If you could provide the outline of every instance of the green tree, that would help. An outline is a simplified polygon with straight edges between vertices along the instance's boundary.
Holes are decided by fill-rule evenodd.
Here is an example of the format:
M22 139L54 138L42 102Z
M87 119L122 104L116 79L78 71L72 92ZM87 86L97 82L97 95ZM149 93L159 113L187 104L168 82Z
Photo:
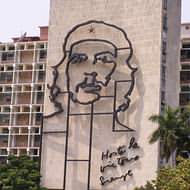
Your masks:
M184 111L180 113L180 118L179 116L180 121L179 123L180 127L176 130L177 135L178 133L177 146L177 155L180 155L180 152L185 151L190 151L190 109L188 106L187 108L183 110Z
M147 184L138 188L135 188L135 190L190 190L190 159L185 159L179 158L179 164L175 167L171 167L163 168L159 170L158 175L156 180L151 182L147 182Z
M19 157L11 156L8 158L8 162L9 163L0 165L0 189L3 190L45 190L45 188L41 188L40 185L40 177L39 166L38 162L32 160L27 156L21 156Z
M145 186L142 186L138 188L133 189L136 190L157 190L155 185L155 181L151 181L153 182L147 182Z
M183 150L189 150L190 141L189 136L190 138L189 116L190 113L188 108L182 112L181 112L180 108L174 109L173 109L168 106L163 113L164 114L156 115L152 115L149 119L153 122L157 123L159 126L153 133L151 137L149 142L152 143L157 142L160 138L162 146L161 151L161 158L166 158L167 161L174 152L180 153Z
M179 164L175 167L171 168L173 167L164 168L159 171L157 181L156 183L157 187L158 190L190 190L190 160L188 159L183 159L181 158L177 161L179 161Z

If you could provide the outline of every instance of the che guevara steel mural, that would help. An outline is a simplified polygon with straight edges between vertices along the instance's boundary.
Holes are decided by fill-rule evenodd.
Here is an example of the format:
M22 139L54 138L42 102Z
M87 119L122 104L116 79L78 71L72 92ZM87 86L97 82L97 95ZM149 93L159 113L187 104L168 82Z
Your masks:
M125 31L121 27L101 21L92 20L87 22L77 25L69 31L65 38L63 46L63 53L64 55L60 62L52 67L53 80L51 84L48 84L50 102L54 105L55 111L43 117L48 118L61 114L67 110L67 124L65 133L66 137L65 146L65 165L63 189L65 189L67 178L67 166L70 160L68 159L70 128L70 117L73 116L77 117L86 115L90 119L89 126L84 126L89 129L88 159L84 160L72 159L72 162L79 162L83 161L88 163L88 169L87 189L90 190L91 176L92 144L93 131L95 119L96 116L107 115L111 116L112 122L110 129L113 133L125 133L134 132L134 129L121 121L119 115L126 112L130 105L131 100L130 97L133 91L135 83L135 73L137 70L130 62L133 55L133 47ZM104 98L110 101L112 105L111 110L102 112L97 112L95 108L97 102L101 102ZM106 180L102 175L100 178L101 185L106 185L119 179L126 179L127 176L132 176L132 171L128 170L125 174L117 177ZM75 114L71 113L70 103L78 104L90 107L89 111L84 113L79 112ZM68 90L62 90L64 89L58 82L60 75L59 68L65 63L66 89ZM128 72L127 80L124 76L120 77L114 76L117 71L117 67L120 67L120 70L124 69L129 71ZM131 158L124 157L126 150L117 154L118 156L122 156L126 162L135 161L139 159L138 155ZM118 97L118 85L127 86L126 91L121 95L119 103L117 102ZM62 103L58 98L63 95L67 95L68 97L67 107L64 107ZM135 149L139 147L133 136L130 141L130 149ZM110 164L100 167L103 172L106 168L117 167L117 164ZM111 89L109 94L106 90L108 88ZM120 126L119 128L115 126Z

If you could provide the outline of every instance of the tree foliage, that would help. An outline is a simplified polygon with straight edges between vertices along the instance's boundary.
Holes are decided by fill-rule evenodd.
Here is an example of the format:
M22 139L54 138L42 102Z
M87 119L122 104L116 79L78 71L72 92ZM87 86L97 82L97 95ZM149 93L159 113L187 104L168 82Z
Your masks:
M152 115L149 119L153 122L157 123L159 126L153 133L149 142L153 143L159 140L160 139L162 144L161 153L161 158L166 158L167 161L176 150L178 154L182 151L186 150L190 150L190 128L189 121L190 109L185 109L182 113L180 109L181 108L173 109L168 106L162 114L158 115Z
M172 168L172 167L163 168L159 170L157 178L155 181L147 182L148 183L144 186L137 188L134 189L137 190L190 190L190 159L185 159L179 158L179 164L175 167Z
M8 162L9 163L0 165L0 189L3 190L45 190L45 189L40 187L40 177L39 166L38 162L32 160L27 156L21 156L19 157L11 156L8 158Z

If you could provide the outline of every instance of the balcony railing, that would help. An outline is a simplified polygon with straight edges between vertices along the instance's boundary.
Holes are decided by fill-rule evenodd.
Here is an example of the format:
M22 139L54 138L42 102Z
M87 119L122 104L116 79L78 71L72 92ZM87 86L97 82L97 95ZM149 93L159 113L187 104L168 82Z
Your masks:
M181 62L189 62L190 60L190 49L189 48L185 48L181 50Z
M190 93L180 93L180 105L186 105L190 103Z

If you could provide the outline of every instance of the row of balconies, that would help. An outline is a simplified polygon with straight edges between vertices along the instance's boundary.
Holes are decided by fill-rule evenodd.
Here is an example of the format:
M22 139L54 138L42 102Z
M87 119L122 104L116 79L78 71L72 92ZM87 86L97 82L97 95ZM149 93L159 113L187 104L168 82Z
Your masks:
M0 66L0 72L9 72L13 71L11 72L15 71L13 72L18 71L33 71L33 70L37 71L41 70L44 71L45 69L45 64L41 63L29 64L21 63L17 63L19 64L8 64L10 65L2 64Z
M10 143L10 147L32 147L30 146L35 147L40 147L40 135L32 135L29 137L29 135L0 135L0 148L7 148L9 146L8 143L8 142ZM29 142L28 139L29 138L30 138Z
M23 92L21 93L28 92L43 92L44 90L44 84L36 84L30 83L32 84L9 84L11 85L5 84L0 86L0 94L3 93L10 93L15 92L13 93L20 92L20 93Z
M41 126L12 126L6 127L2 126L4 127L0 127L0 135L9 135L7 134L14 135L29 135L27 134L34 135L39 135L41 134L40 127Z
M188 92L181 92L180 95L180 105L182 106L190 104L190 91Z
M4 84L21 83L39 83L44 82L45 78L45 71L33 71L35 72L29 71L18 71L14 72L14 75L13 74L13 72L1 72L0 75L0 84ZM15 75L15 79L13 79L13 77Z
M15 50L20 51L31 50L35 49L38 50L47 49L47 42L45 41L39 41L41 42L35 41L37 42L24 42L10 43L0 44L0 51L13 51Z
M4 126L21 125L25 126L28 125L28 126L35 125L41 125L42 117L42 113L11 113L13 114L7 113L0 113L0 126Z
M184 48L182 49L181 50L181 62L190 62L190 48Z
M183 48L181 50L181 69L180 74L181 90L179 100L181 102L179 102L181 106L184 106L189 104L190 102L190 86L188 85L190 82L190 64L187 62L190 62L190 48L186 48L186 45L184 48L184 44L182 44Z
M181 102L179 102L181 106L182 106L186 105L190 103L190 86L189 88L188 83L190 83L190 64L188 64L189 61L190 63L190 49L185 47L184 48L184 44L182 44L181 55L181 70L180 74L181 90L179 100ZM186 61L187 63L185 63Z
M0 93L0 105L13 105L17 104L21 105L26 104L43 104L44 98L44 92L17 92L13 93Z
M15 105L7 105L5 106L0 106L0 113L10 113L8 112L15 113L42 113L43 111L43 106L41 105L19 105L21 106Z
M29 149L25 147L11 147L9 148L9 152L8 154L7 148L0 148L0 158L2 157L6 157L11 154L17 156L25 154L26 156L26 154L32 157L38 157L40 152L39 147L30 147ZM1 163L1 159L0 161Z
M190 83L190 70L181 70L180 75L180 82L183 83Z
M41 62L45 62L46 60L47 54L47 50L43 49L41 50L35 50L19 51L5 51L0 51L0 62L1 64L18 63L26 63Z
M39 149L40 145L40 129L41 125L43 108L42 108L44 93L44 84L34 84L37 83L43 83L45 78L45 66L44 62L46 61L47 53L47 43L39 42L34 43L26 42L19 43L7 45L0 44L0 84L2 84L0 87L0 104L5 106L0 106L0 112L1 110L0 119L0 161L8 155L13 154L18 156L22 154L27 154L33 157L38 157L40 153ZM42 104L40 105L30 105L32 104ZM19 84L24 83L26 84Z

